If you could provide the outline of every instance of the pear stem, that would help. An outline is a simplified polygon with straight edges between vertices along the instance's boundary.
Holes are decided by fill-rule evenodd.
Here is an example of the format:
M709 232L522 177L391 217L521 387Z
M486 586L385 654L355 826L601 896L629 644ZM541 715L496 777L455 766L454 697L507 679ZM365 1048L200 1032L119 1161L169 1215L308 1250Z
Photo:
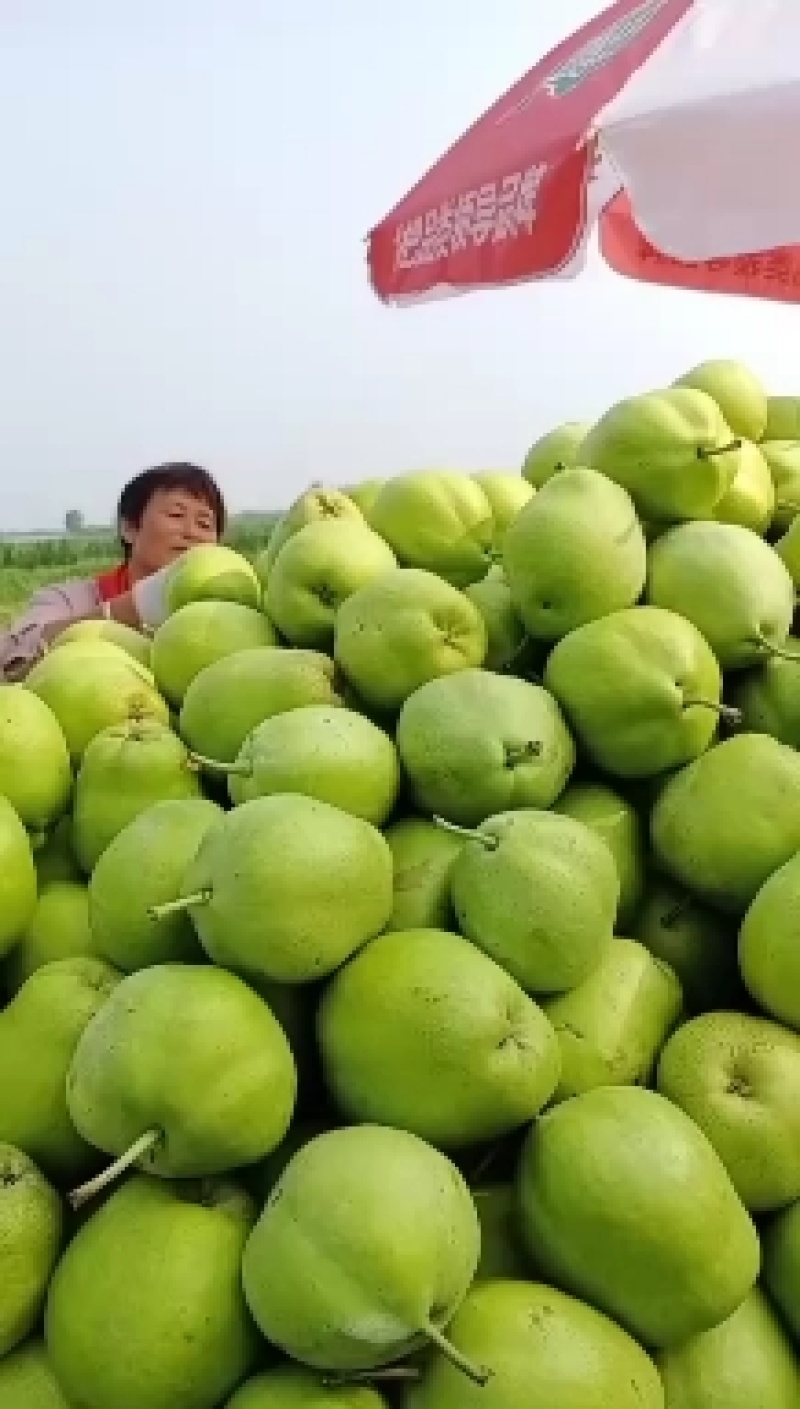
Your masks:
M533 740L528 740L524 744L516 745L507 745L505 749L505 762L507 767L512 768L532 758L540 756L543 750L541 742Z
M734 725L740 724L742 720L741 711L717 701L703 697L690 697L683 700L684 709L695 707L701 707L714 711L727 723Z
M660 923L663 928L672 929L679 920L688 912L691 907L691 901L685 900L675 904L666 912L661 917Z
M489 1382L490 1372L486 1369L475 1365L456 1348L432 1322L427 1322L423 1328L423 1334L440 1352L452 1365L478 1386L483 1387Z
M184 912L194 907L207 904L211 900L213 892L209 887L188 895L180 897L174 900L149 907L148 914L151 919L158 921L171 915Z
M483 845L486 850L496 850L499 845L499 839L491 834L483 833L476 829L465 828L450 822L439 816L434 816L433 820L435 825L441 829L466 840L476 841Z
M324 1389L339 1389L351 1386L368 1385L389 1382L417 1382L420 1377L419 1371L409 1366L391 1366L372 1370L347 1372L323 1377L321 1382Z
M800 652L794 652L778 646L771 642L762 633L757 633L754 638L755 643L771 656L800 664Z
M252 775L253 770L251 760L244 760L227 763L211 759L192 751L189 755L192 765L197 768L218 774L248 776Z
M742 445L741 439L735 439L730 442L722 446L711 448L698 447L697 452L698 458L705 459L740 449Z
M162 1140L163 1136L161 1129L151 1129L141 1136L129 1149L97 1176L77 1188L68 1195L68 1201L73 1209L77 1210L115 1181Z

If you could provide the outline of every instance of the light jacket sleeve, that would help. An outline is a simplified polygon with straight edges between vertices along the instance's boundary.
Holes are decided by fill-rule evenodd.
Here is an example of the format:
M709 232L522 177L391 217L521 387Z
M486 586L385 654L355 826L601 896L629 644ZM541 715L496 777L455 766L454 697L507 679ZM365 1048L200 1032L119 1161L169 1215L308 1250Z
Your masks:
M25 610L19 616L0 631L0 679L6 682L22 679L47 647L46 632L55 625L67 626L73 622L93 616L100 610L100 595L96 582L90 579L78 579L44 587L34 594Z

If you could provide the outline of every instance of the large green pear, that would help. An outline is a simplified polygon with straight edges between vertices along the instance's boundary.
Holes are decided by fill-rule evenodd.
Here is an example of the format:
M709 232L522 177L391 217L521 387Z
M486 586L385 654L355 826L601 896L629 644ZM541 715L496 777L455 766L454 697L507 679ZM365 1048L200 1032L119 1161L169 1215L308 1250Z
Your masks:
M331 1384L322 1377L298 1366L282 1365L263 1372L245 1383L225 1405L223 1409L386 1409L386 1401L377 1389L368 1384Z
M480 1231L476 1210L462 1176L446 1157L414 1135L388 1127L365 1124L324 1133L303 1147L286 1167L246 1245L242 1267L245 1296L256 1323L269 1340L293 1358L313 1368L329 1371L368 1370L394 1361L427 1341L446 1347L445 1330L472 1282L479 1259ZM471 1369L482 1380L480 1366Z
M562 794L576 763L575 746L555 698L543 688L523 680L480 669L469 669L433 680L420 687L405 702L397 724L396 742L417 808L464 826L476 825L495 813L517 808L548 807Z
M800 1201L796 1201L774 1219L768 1226L763 1235L763 1249L764 1259L763 1284L787 1325L796 1343L800 1346Z
M6 958L3 968L4 984L10 993L15 993L30 976L45 964L62 959L90 956L96 952L89 920L89 901L87 885L76 881L55 881L40 889L35 909L25 930Z
M735 477L728 491L719 502L714 511L716 521L737 524L763 536L772 522L775 511L776 492L769 466L761 448L748 440L743 440L739 450L731 452L736 458L737 467Z
M0 1140L19 1146L61 1187L97 1166L98 1156L78 1134L67 1111L66 1076L81 1033L110 996L120 976L106 964L90 957L55 961L35 971L0 1015L0 1070L15 1074L0 1085Z
M495 563L490 569L486 576L465 589L465 594L479 609L486 627L488 644L484 664L487 669L495 671L512 670L518 673L523 673L520 668L528 654L526 648L530 643L524 626L514 605L507 579L501 566Z
M763 384L749 366L731 359L711 359L694 367L675 381L674 386L692 388L707 393L717 404L727 424L735 435L754 441L760 440L766 430L768 414L767 393Z
M348 498L354 502L368 523L372 506L378 494L385 483L385 479L371 478L345 487L345 492Z
M735 921L702 903L684 889L658 873L649 874L644 896L631 927L633 937L639 939L655 957L669 965L679 977L687 1012L696 1013L710 1010L740 1007L746 1000L737 962Z
M641 818L633 805L605 783L577 781L570 784L554 805L555 811L584 823L607 844L615 860L620 881L620 896L617 920L618 928L625 934L638 909L646 884L645 833Z
M406 567L376 579L350 596L337 613L334 654L340 669L366 704L381 713L397 713L411 693L431 679L482 665L488 646L487 628L479 608L462 592L431 572Z
M579 421L570 421L556 427L542 436L532 445L523 462L522 475L534 488L541 488L554 474L573 467L580 462L578 457L579 451L590 429L590 424Z
M332 978L318 1010L317 1029L326 1083L340 1110L353 1122L370 1122L408 1130L442 1149L457 1149L496 1139L528 1123L552 1097L560 1076L559 1048L555 1033L539 1007L506 972L461 936L436 929L387 933L371 942Z
M386 481L373 503L370 513L370 525L391 547L402 565L434 573L457 587L463 587L483 577L491 563L495 529L490 502L479 483L469 475L445 471L420 471L402 475Z
M561 1075L556 1097L562 1100L599 1086L647 1084L663 1046L682 1014L682 994L680 984L673 971L638 942L623 938L612 939L595 969L575 988L545 1002L544 1008L556 1032L561 1052Z
M660 867L696 896L731 914L743 914L769 877L800 850L800 754L766 735L741 734L724 741L674 774L660 793L651 816L651 842Z
M266 587L272 567L283 547L290 538L308 524L319 521L332 520L348 520L364 526L365 519L361 510L349 494L330 486L314 485L297 498L286 513L280 518L271 535L267 547L256 559L255 567L263 587Z
M393 810L400 786L400 766L396 746L389 735L362 715L351 710L321 704L305 706L276 715L260 723L247 737L234 763L225 765L204 759L200 762L227 775L230 797L236 805L257 797L283 793L302 794L328 803L382 828Z
M721 1322L737 1308L752 1289L760 1269L759 1237L723 1166L708 1140L686 1114L657 1093L632 1086L606 1086L581 1094L553 1108L533 1125L522 1155L519 1178L523 1234L534 1264L545 1277L614 1317L644 1344L659 1347L674 1345Z
M311 649L327 649L333 642L335 617L341 603L359 588L398 566L395 554L386 542L364 522L345 517L328 517L306 524L284 544L271 567L265 593L265 608L282 635L293 646Z
M494 533L496 541L501 541L503 535L525 505L534 496L534 487L519 473L485 472L475 474L473 477L483 491L489 503L494 525Z
M744 916L739 935L739 961L743 980L751 996L762 1009L780 1022L800 1032L800 844L796 844L788 859L771 872L755 895Z
M279 794L246 802L222 817L205 835L184 879L184 897L154 909L157 916L188 909L209 958L252 979L303 984L324 978L385 927L393 909L392 854L381 833L370 824L324 802L294 794Z
M516 1191L513 1182L486 1184L471 1188L472 1195L478 1214L481 1231L481 1256L475 1280L485 1281L501 1278L526 1278L529 1271L521 1242Z
M86 748L76 780L73 808L73 843L78 860L86 873L91 873L108 844L137 816L157 801L196 799L201 795L200 779L185 746L177 734L161 722L145 719L111 727L98 733Z
M61 1249L63 1234L63 1208L58 1194L30 1158L18 1148L6 1143L0 1143L0 1360L31 1333L38 1322L52 1273Z
M63 732L53 712L37 696L20 684L2 684L0 688L0 792L13 806L26 828L35 833L51 828L68 808L72 786L72 773L69 753Z
M718 1326L689 1339L681 1345L659 1353L655 1358L666 1393L665 1409L756 1409L795 1409L800 1402L800 1370L797 1356L786 1333L764 1294L757 1287L733 1314Z
M463 844L461 838L427 818L410 816L400 818L386 829L384 834L392 852L394 876L394 906L387 928L393 930L436 929L453 930L456 926L450 891L452 865Z
M544 679L546 686L560 704L578 740L594 763L606 773L623 778L648 778L677 767L701 754L712 742L725 707L721 704L722 679L719 665L698 628L675 612L652 606L639 606L587 623L561 640L548 658Z
M719 1154L744 1205L755 1214L776 1210L800 1197L800 1035L763 1018L735 1012L713 1012L696 1017L673 1034L660 1055L657 1077L658 1090L694 1120Z
M532 637L554 642L586 622L635 604L644 589L647 567L647 544L630 495L621 487L593 469L575 468L554 476L523 509L506 534L503 545L503 565L515 606Z
M179 889L188 866L192 862L207 831L223 816L220 808L206 798L163 799L146 808L115 836L101 855L91 875L88 890L89 923L95 952L122 971L131 972L150 965L176 961L199 962L203 953L189 916L178 910L155 922L150 909L171 900Z
M452 1339L460 1353L492 1368L486 1388L466 1384L445 1358L438 1354L425 1363L419 1384L411 1383L403 1398L404 1409L529 1409L645 1409L664 1409L663 1392L657 1370L643 1349L622 1329L598 1311L552 1287L524 1280L500 1279L478 1283L471 1289L450 1327Z
M239 651L208 666L195 678L187 691L179 716L179 732L189 746L200 754L226 762L234 761L247 735L264 720L284 711L310 704L341 705L342 700L336 684L334 662L328 655L315 652L264 648Z
M528 810L512 811L488 819L465 845L452 866L452 896L462 932L512 975L532 995L565 992L582 981L598 963L613 934L620 889L615 861L605 842L581 822L548 811Z
M763 437L764 441L787 440L800 440L800 397L789 395L775 395L767 397L767 421Z
M70 1405L61 1390L48 1359L43 1340L30 1339L0 1360L0 1404L11 1409L75 1409L74 1404Z
M774 529L779 532L786 532L800 510L800 440L793 438L788 440L765 440L760 447L770 472L774 487L775 498Z
M220 1180L170 1184L138 1175L117 1191L79 1230L60 1261L50 1287L46 1306L45 1335L49 1357L64 1392L81 1409L216 1409L259 1361L259 1344L240 1289L241 1254L256 1213L250 1198L235 1185Z
M275 646L278 642L277 633L268 618L256 608L233 601L200 600L190 602L171 615L155 632L152 642L152 669L159 689L172 705L179 708L191 683L204 668L237 651Z
M729 693L731 704L740 712L742 725L749 732L765 733L794 748L800 747L800 694L798 672L800 661L800 638L788 637L785 647L797 660L772 655L758 667L746 672L739 672L731 682Z
M795 590L791 575L771 546L749 530L735 524L708 522L682 523L661 536L649 549L647 600L651 605L677 613L693 623L706 639L724 671L756 664L785 645L794 615Z
M79 763L88 744L94 736L105 728L137 718L151 717L165 724L169 722L169 707L157 690L151 672L124 652L105 642L75 641L50 652L36 663L26 678L25 686L49 706L61 726L74 764Z
M100 640L110 642L129 654L143 666L151 667L151 640L146 634L112 618L92 618L73 623L60 632L51 644L52 650L70 642L85 640Z
M30 840L17 813L4 796L0 795L0 957L6 954L24 934L34 915L37 899L37 876Z
M219 1174L257 1161L277 1147L289 1128L297 1091L296 1067L285 1033L265 1002L237 976L211 966L167 964L154 966L125 977L81 1033L67 1075L67 1107L78 1133L102 1151L171 1178L199 1177ZM81 1201L96 1189L81 1190Z
M170 573L166 591L167 604L171 614L189 603L202 600L229 601L256 609L260 605L261 589L257 575L247 558L230 548L220 544L201 544L188 549L175 564Z
M702 390L680 387L630 397L611 407L588 434L578 453L579 462L600 471L628 491L642 517L661 521L709 518L734 481L737 465L731 452L739 447L716 402Z

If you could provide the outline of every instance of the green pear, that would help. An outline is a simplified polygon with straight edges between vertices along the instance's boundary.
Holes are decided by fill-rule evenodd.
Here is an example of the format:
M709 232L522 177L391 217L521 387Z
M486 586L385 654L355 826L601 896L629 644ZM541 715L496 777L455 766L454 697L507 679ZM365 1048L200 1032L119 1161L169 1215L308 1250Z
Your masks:
M776 494L771 471L761 448L748 440L743 440L739 450L731 453L736 456L737 466L735 477L730 488L719 502L714 511L716 521L737 524L763 537L772 522L775 510Z
M775 496L775 511L772 523L775 530L782 533L788 529L800 510L800 440L795 438L788 440L764 441L760 447L771 475Z
M308 524L323 520L348 520L363 525L365 521L363 513L349 494L335 488L315 485L298 497L287 512L279 519L266 548L256 559L255 565L262 587L266 587L272 567L283 547L290 538Z
M49 1358L65 1394L81 1409L216 1409L257 1364L260 1346L240 1289L241 1253L256 1213L250 1198L235 1185L219 1180L171 1184L137 1175L115 1193L77 1233L58 1265L47 1298L45 1334Z
M800 1036L771 1021L739 1012L713 1012L696 1017L673 1034L660 1055L657 1077L658 1090L688 1114L703 1131L722 1160L744 1205L754 1213L772 1212L800 1197Z
M418 471L387 480L373 503L370 514L371 527L388 543L403 566L432 572L459 588L484 577L491 562L495 531L491 505L479 483L467 474L443 471Z
M0 795L0 957L8 953L24 934L34 915L37 901L37 877L30 840L17 813L4 796Z
M314 652L265 648L239 651L205 668L189 686L179 715L179 732L191 749L209 757L226 762L233 762L251 730L273 715L308 704L334 705L343 703L336 685L334 662L329 656Z
M710 516L733 482L738 464L731 452L740 447L714 399L701 390L679 387L635 396L613 405L589 432L579 451L579 462L597 470L627 490L643 518L659 520L705 519Z
M487 472L475 474L473 477L484 493L489 503L494 526L495 539L499 541L526 503L532 498L535 491L533 485L519 473Z
M188 909L205 950L214 962L233 969L254 981L302 983L323 979L385 927L393 908L392 854L382 835L368 823L320 801L295 794L282 794L248 801L227 814L205 835L184 879L185 895L153 910L156 918Z
M170 572L166 590L167 607L172 614L192 601L209 600L234 602L252 608L260 607L261 587L255 571L247 558L230 548L220 544L201 544L190 548L179 558Z
M265 607L275 625L291 645L311 649L327 649L333 642L335 617L341 603L360 587L396 568L395 554L385 541L366 524L355 519L332 517L317 520L303 527L284 544L271 567L265 593Z
M336 1385L300 1367L282 1365L264 1372L245 1383L225 1405L223 1409L387 1409L386 1401L377 1389L368 1384L350 1384Z
M0 1146L0 1360L29 1335L38 1322L51 1277L61 1249L64 1222L62 1205L58 1194L30 1158L18 1148L3 1142Z
M712 359L696 366L675 381L674 386L691 388L709 394L717 404L727 424L735 435L754 441L760 440L765 432L768 416L767 392L761 381L745 364L730 359Z
M495 813L516 808L548 807L562 794L576 763L575 747L559 707L552 695L536 684L480 669L469 669L428 682L407 698L400 715L396 735L397 747L418 808L464 826L476 825Z
M69 804L72 787L71 761L64 734L54 714L37 696L20 684L2 684L0 688L0 792L13 806L26 828L35 833L50 829L65 812Z
M625 934L639 907L646 883L645 834L639 815L634 807L604 782L572 782L554 805L555 811L584 823L604 841L611 851L617 867L620 885L620 896L617 920L618 926Z
M630 495L621 487L593 469L575 468L556 475L543 487L517 517L504 538L503 564L513 601L526 628L533 637L554 642L584 623L634 605L644 589L647 566L647 544Z
M721 703L722 679L718 663L699 629L675 612L652 606L637 606L585 624L560 641L548 659L544 679L546 688L558 700L578 740L594 764L608 774L622 778L648 778L677 767L702 754L714 740L720 716L738 718Z
M50 831L34 840L34 862L40 891L53 882L68 881L84 882L72 845L72 817L68 814L60 819Z
M687 1012L692 1013L741 1006L746 997L738 971L735 922L698 901L684 889L659 874L650 874L641 904L631 928L633 937L641 941L656 958L669 965L677 975L681 985Z
M250 732L232 765L200 758L201 765L227 775L230 798L237 804L263 796L284 793L302 794L326 802L382 828L394 808L400 785L400 768L397 750L390 736L362 715L351 710L321 704L305 706L270 717Z
M524 1280L498 1279L475 1284L449 1328L459 1352L491 1367L491 1377L486 1389L464 1383L444 1357L437 1355L425 1364L420 1382L409 1386L403 1400L404 1409L529 1409L634 1409L664 1409L663 1392L657 1371L643 1349L615 1323L596 1310L554 1288Z
M262 1333L281 1350L310 1367L330 1372L367 1370L393 1362L428 1341L449 1351L444 1331L467 1291L479 1262L480 1230L476 1211L464 1179L446 1157L410 1133L380 1126L358 1125L329 1132L306 1144L289 1163L247 1242L242 1263L243 1286L248 1305ZM486 1374L450 1351L467 1372L483 1382Z
M464 846L452 868L452 895L461 930L469 939L509 972L528 993L547 995L564 992L580 983L597 965L613 934L620 890L616 865L607 844L581 822L546 811L512 811L488 819Z
M61 726L74 764L79 763L89 742L104 729L137 717L150 717L166 724L169 720L169 706L157 690L151 673L126 653L104 642L75 641L50 652L36 663L26 678L25 686L49 706Z
M90 874L108 845L132 820L157 801L196 799L201 795L200 779L186 748L177 734L159 721L143 719L111 727L98 733L87 746L77 775L73 808L73 842L78 861L86 873Z
M0 1015L0 1070L14 1072L14 1080L4 1082L0 1088L0 1139L22 1148L60 1186L90 1171L98 1162L95 1154L78 1134L68 1114L66 1100L66 1075L81 1033L110 996L120 976L106 964L90 957L55 961L35 971Z
M0 1404L11 1409L74 1409L63 1395L47 1358L46 1348L42 1340L30 1339L0 1361Z
M556 473L580 463L578 453L590 429L589 423L571 420L546 433L535 442L526 455L522 468L522 476L535 488L540 488Z
M800 1402L800 1373L797 1356L786 1333L762 1292L756 1288L733 1314L719 1325L657 1355L656 1360L666 1395L665 1409L756 1409L795 1409Z
M647 1084L663 1046L682 1015L682 991L676 975L663 961L655 959L644 946L630 939L613 938L596 967L577 987L544 1003L544 1008L556 1032L561 1050L562 1070L556 1098L563 1100L599 1086Z
M739 963L746 988L759 1007L778 1021L800 1032L800 868L800 842L784 862L773 869L753 898L744 916L739 935ZM756 815L752 828L764 825Z
M763 437L764 441L787 440L800 440L800 397L789 395L776 395L767 397L767 421Z
M120 970L130 972L156 964L185 961L198 963L204 956L189 916L179 911L168 915L156 924L149 911L173 898L207 831L223 816L220 808L206 798L163 799L146 808L116 835L101 855L91 875L88 890L88 910L94 951Z
M458 1149L497 1139L531 1121L555 1093L560 1071L559 1046L553 1029L540 1009L508 974L462 937L442 930L420 930L388 933L372 941L331 979L318 1010L317 1029L326 1083L338 1107L351 1122L369 1122L408 1130L442 1149Z
M781 653L791 629L795 602L795 588L788 569L770 545L749 530L734 524L711 522L682 523L660 537L649 549L647 600L651 605L677 613L693 623L706 639L723 670L740 669L759 663L769 654Z
M796 1343L800 1345L800 1201L796 1201L774 1219L763 1234L763 1253L764 1261L763 1284L787 1325Z
M90 925L88 890L85 884L75 881L51 882L40 890L35 909L23 934L8 955L3 966L3 973L7 990L12 994L17 992L30 976L44 965L57 960L91 956L96 952Z
M67 1105L75 1127L85 1140L119 1160L117 1164L72 1196L75 1207L94 1195L123 1169L135 1163L169 1179L215 1175L256 1161L277 1147L289 1128L297 1092L296 1067L285 1033L265 1002L237 976L211 966L164 964L124 977L80 1035L67 1075Z
M800 748L800 692L798 688L798 664L800 660L800 639L788 636L785 650L798 658L792 660L777 656L769 657L759 668L740 673L731 681L730 702L740 713L743 728L749 732L769 734L777 740L794 748Z
M450 892L452 866L462 847L462 839L426 818L410 816L401 818L388 827L384 834L392 852L394 877L394 906L387 928L391 930L438 929L451 930L456 927Z
M521 674L528 655L529 638L512 600L511 592L502 567L497 564L492 566L485 577L465 589L465 594L478 608L484 620L488 642L484 664L487 669L494 671L512 670Z
M152 668L159 689L173 706L180 707L191 682L205 668L217 660L240 650L275 646L279 643L274 627L262 612L234 601L200 600L190 602L171 615L155 632L152 642Z
M672 1346L719 1323L736 1309L755 1285L760 1263L759 1237L723 1166L708 1140L684 1112L656 1093L633 1086L606 1086L581 1094L553 1108L532 1127L521 1158L519 1182L523 1234L529 1252L542 1275L610 1315L647 1346Z
M374 478L362 481L357 484L346 487L344 491L349 499L353 501L368 523L373 503L386 482L385 479L378 479Z
M800 586L800 513L792 521L784 534L772 546L785 565L791 576L796 589Z
M651 815L651 843L661 868L699 898L730 914L743 914L769 877L800 850L800 754L766 735L742 734L726 740L673 775L661 792Z
M110 642L129 654L142 665L149 667L151 663L151 640L146 634L113 619L98 618L75 622L65 628L51 644L54 649L70 642L85 640L101 640Z
M398 713L408 696L429 680L482 664L489 644L482 613L466 595L430 572L407 567L396 570L356 591L340 608L336 620L334 655L339 667L366 704L379 713Z
M513 1182L488 1184L471 1189L472 1195L478 1214L481 1231L481 1255L475 1281L487 1281L499 1278L525 1278L529 1273L521 1242L516 1191Z

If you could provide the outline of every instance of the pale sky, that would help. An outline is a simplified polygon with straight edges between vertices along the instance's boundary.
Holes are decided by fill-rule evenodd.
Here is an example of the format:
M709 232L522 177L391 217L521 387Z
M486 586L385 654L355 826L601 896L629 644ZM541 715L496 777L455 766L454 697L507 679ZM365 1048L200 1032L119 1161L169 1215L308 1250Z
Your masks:
M708 355L748 359L775 391L800 391L800 310L648 288L615 277L595 255L591 269L573 284L534 285L399 311L382 307L367 284L363 238L459 133L550 47L599 9L601 0L403 0L403 4L342 0L3 0L0 24L0 530L60 526L67 507L107 521L122 481L150 463L167 458L197 458L218 475L234 508L280 507L314 479L343 482L421 467L516 468L531 440L564 418L593 418L615 399L665 382Z

